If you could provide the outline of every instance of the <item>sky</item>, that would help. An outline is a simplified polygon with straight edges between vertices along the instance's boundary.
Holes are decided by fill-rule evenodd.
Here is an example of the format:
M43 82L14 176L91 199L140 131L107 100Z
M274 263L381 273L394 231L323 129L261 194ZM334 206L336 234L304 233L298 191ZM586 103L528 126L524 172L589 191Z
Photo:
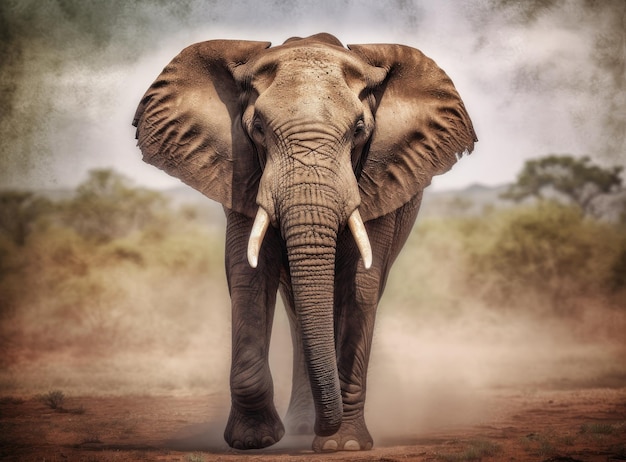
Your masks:
M183 48L198 41L223 38L270 41L276 46L291 36L306 36L323 31L334 34L344 43L400 43L418 48L438 63L454 81L473 121L479 140L472 155L461 160L450 172L434 180L434 189L459 189L473 184L498 185L514 181L525 160L550 154L587 155L601 165L626 165L626 2L622 0L530 0L523 2L508 0L326 0L310 1L264 0L96 1L68 0L3 0L0 4L0 188L41 189L74 187L86 179L89 169L113 168L146 187L167 188L181 183L142 161L131 124L139 99L167 63Z

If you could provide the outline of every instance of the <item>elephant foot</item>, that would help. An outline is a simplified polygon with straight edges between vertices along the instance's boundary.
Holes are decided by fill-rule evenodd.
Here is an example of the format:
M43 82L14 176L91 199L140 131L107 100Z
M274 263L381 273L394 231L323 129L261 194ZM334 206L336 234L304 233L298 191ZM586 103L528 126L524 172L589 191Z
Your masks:
M326 437L315 436L312 447L315 452L359 451L372 449L373 445L373 440L362 417L354 421L344 421L341 426L338 432L330 436Z
M315 412L312 406L310 408L304 409L295 409L291 407L288 410L285 419L285 425L287 429L287 433L291 435L310 435L314 434Z
M271 446L276 443L284 436L285 432L283 425L273 405L265 409L258 411L241 411L232 406L229 418L224 435L226 441L233 449L259 449Z
M286 419L286 423L287 433L291 435L310 435L314 434L314 417L311 421L310 419L296 420Z

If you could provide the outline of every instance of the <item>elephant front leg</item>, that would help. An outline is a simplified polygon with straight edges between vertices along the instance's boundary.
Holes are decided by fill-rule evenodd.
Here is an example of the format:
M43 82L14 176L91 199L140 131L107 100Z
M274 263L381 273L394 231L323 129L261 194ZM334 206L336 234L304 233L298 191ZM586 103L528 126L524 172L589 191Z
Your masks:
M341 249L337 254L335 299L336 311L336 338L339 376L341 387L343 406L343 418L341 426L337 433L328 437L316 437L313 444L313 449L318 452L349 450L368 450L372 448L373 441L366 424L364 412L366 395L367 372L371 349L377 307L383 292L391 266L407 239L418 212L421 196L420 194L410 202L392 214L381 217L366 224L373 250L373 266L367 271L359 260L359 254L351 236L344 232L338 245Z
M224 436L227 443L232 447L238 449L257 449L272 445L281 439L284 434L284 427L276 411L273 399L273 384L268 362L269 346L280 268L276 261L280 261L280 250L276 248L276 237L273 230L268 231L257 269L250 268L246 256L247 242L253 221L235 212L227 211L226 270L232 305L232 361L230 378L231 392L231 410Z
M315 437L313 445L313 449L317 452L350 451L369 450L373 445L373 440L365 422L364 408L365 404L367 372L371 348L376 310L378 302L378 278L370 272L357 274L357 293L353 294L350 302L344 302L338 305L336 336L338 355L338 366L343 405L343 418L341 426L337 433L328 437ZM359 290L359 281L366 277L373 290Z

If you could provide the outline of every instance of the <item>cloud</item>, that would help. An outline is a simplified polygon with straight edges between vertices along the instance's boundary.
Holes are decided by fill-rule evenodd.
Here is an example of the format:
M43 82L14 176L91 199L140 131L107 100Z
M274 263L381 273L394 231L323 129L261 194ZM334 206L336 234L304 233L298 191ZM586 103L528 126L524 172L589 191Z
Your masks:
M472 116L480 139L475 155L434 183L447 188L475 182L500 183L512 180L526 158L557 152L596 156L607 163L624 163L625 139L624 45L626 5L620 0L595 3L584 0L558 0L516 3L506 0L475 0L467 3L396 0L389 2L347 0L335 1L267 1L261 5L251 0L180 1L86 2L78 0L25 0L0 3L0 104L3 108L0 119L0 187L74 185L83 180L88 168L113 166L149 185L172 184L164 174L141 163L129 123L140 96L164 66L182 48L194 42L215 38L270 40L276 45L292 35L306 36L324 30L335 34L345 43L393 42L416 46L435 59L454 80Z

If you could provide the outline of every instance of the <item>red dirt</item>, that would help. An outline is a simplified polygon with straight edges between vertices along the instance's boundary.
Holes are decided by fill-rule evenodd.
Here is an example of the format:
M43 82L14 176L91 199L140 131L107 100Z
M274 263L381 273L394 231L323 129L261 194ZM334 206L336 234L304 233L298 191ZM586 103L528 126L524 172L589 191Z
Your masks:
M257 461L313 461L330 460L387 461L405 460L426 461L496 460L519 461L611 461L626 460L626 388L521 393L513 390L502 390L485 394L481 401L484 411L481 422L466 425L441 427L434 431L422 431L411 434L375 438L375 447L372 451L356 453L316 454L309 450L311 437L285 437L277 446L262 451L244 452L232 450L223 442L222 436L229 398L223 395L177 397L165 396L129 396L99 397L83 396L66 398L61 411L51 409L38 399L1 398L0 403L0 456L3 460L26 461L153 461L226 461L246 459Z
M313 461L334 460L379 461L497 461L604 462L626 460L626 316L622 310L603 310L595 306L575 319L541 318L473 309L469 315L416 321L417 316L402 316L402 312L381 310L369 369L366 418L375 443L372 452L316 454L310 450L312 437L286 437L275 446L262 451L242 452L229 449L222 437L230 402L228 391L230 332L228 310L209 310L201 317L184 317L145 310L124 315L116 329L93 329L88 336L71 331L67 319L62 329L40 322L2 323L7 336L0 338L0 460L14 461L167 461L198 462L246 460L261 461ZM291 341L285 315L278 309L270 354L278 413L285 414L291 385ZM34 395L60 389L67 395L60 411L51 409Z

